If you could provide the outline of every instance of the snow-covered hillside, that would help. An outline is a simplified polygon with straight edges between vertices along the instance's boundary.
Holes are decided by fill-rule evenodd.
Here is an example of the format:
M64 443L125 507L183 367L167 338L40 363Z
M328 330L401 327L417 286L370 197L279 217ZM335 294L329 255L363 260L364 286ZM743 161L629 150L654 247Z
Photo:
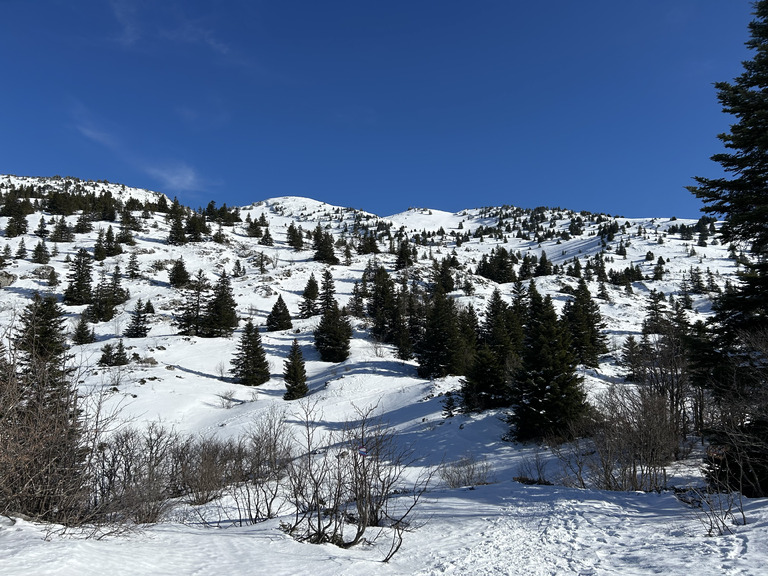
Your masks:
M181 503L160 523L135 532L98 540L59 534L29 520L0 517L0 574L184 574L217 572L263 574L584 574L759 574L768 562L768 508L763 500L746 501L747 524L730 526L732 534L708 538L700 514L667 491L660 493L617 493L558 486L559 464L545 448L503 441L507 428L500 410L444 417L444 396L461 388L458 376L426 381L416 375L416 360L398 360L394 348L374 342L365 319L354 319L350 358L339 364L321 362L312 340L319 318L296 318L301 295L311 273L319 280L327 266L313 260L313 249L297 251L286 244L290 224L309 232L319 226L339 240L375 230L421 238L414 246L419 257L408 273L429 278L432 262L454 254L459 263L454 298L462 305L471 303L481 316L493 291L498 288L505 300L512 301L514 284L499 284L473 273L482 259L502 247L511 254L545 256L562 272L536 278L536 285L561 310L578 280L564 271L578 259L583 266L603 252L607 271L639 267L645 277L622 287L605 282L599 304L610 346L597 369L579 369L590 396L624 379L616 358L626 335L639 335L649 293L654 289L676 299L691 296L690 322L710 316L713 291L735 281L736 262L713 236L703 245L673 232L698 221L669 218L630 218L546 209L527 211L510 207L470 208L454 214L419 207L386 218L297 196L259 200L238 210L243 223L220 227L227 243L206 242L168 245L169 224L162 213L136 213L142 228L122 254L94 264L94 283L102 269L109 275L119 263L130 297L112 321L95 324L96 342L71 348L82 369L79 384L82 395L106 394L105 409L137 427L158 421L182 433L232 439L246 434L260 417L277 408L293 426L298 403L284 401L283 362L295 337L303 349L311 398L326 430L337 429L359 409L371 407L397 430L399 441L413 449L416 460L407 477L468 455L491 465L492 484L450 489L437 479L413 514L413 530L405 533L402 549L387 565L378 562L389 549L388 533L370 532L370 543L351 549L298 543L279 529L279 518L243 528L223 521L216 528L202 527L194 507ZM246 273L231 279L241 325L231 338L203 338L178 335L174 321L184 297L167 282L170 264L181 257L191 274L200 269L211 281L240 262ZM0 327L8 336L34 291L61 294L67 282L68 262L82 246L92 252L99 228L118 223L102 221L70 242L58 242L49 264L61 278L60 286L48 286L49 269L26 258L10 258L3 271L13 277L0 294ZM227 372L245 319L262 326L280 294L294 317L292 330L261 333L273 378L256 389L234 383ZM103 346L121 336L139 299L155 306L147 337L124 339L129 354L144 360L115 369L97 365ZM340 306L349 303L354 285L374 255L353 253L348 261L331 267ZM159 194L114 184L77 182L83 192L108 193L124 201L157 202ZM0 176L0 193L29 184L47 191L74 187L73 180ZM690 459L670 469L670 487L701 486L696 449ZM40 240L33 232L53 215L37 211L28 216L28 234L0 240L15 255L22 241L30 252ZM554 486L526 486L511 479L539 461ZM265 246L246 234L246 222L265 216L275 245ZM396 256L383 240L375 260L394 274ZM130 279L124 274L131 252L139 259L140 279ZM72 330L85 306L64 306ZM706 289L685 292L693 277L700 278ZM593 296L602 289L595 278L587 284ZM651 280L660 260L664 263L661 279ZM5 229L9 218L0 217L0 229ZM73 226L77 213L65 218Z

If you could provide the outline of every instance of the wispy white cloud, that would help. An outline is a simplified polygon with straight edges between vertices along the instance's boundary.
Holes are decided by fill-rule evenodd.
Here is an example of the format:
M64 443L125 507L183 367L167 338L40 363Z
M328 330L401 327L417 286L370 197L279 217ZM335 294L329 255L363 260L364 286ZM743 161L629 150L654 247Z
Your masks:
M106 121L100 119L88 107L76 100L71 106L72 126L80 135L110 151L119 161L154 178L162 188L174 191L201 191L207 183L201 177L195 168L182 161L172 161L162 164L149 161L143 156L135 152L119 135L119 127L104 128L109 125Z
M195 130L202 130L217 129L228 124L231 120L231 114L222 98L215 95L207 98L200 98L200 102L195 104L179 104L175 106L173 110L176 116L188 127Z
M197 191L202 189L204 184L196 170L182 161L168 165L162 166L147 166L143 168L146 173L160 182L164 188L174 191Z
M139 24L137 11L137 6L134 0L111 0L110 3L114 16L121 28L121 34L118 38L119 42L126 46L133 46L142 36L142 31Z
M134 47L141 40L161 39L174 43L204 46L220 56L227 56L231 54L231 47L217 35L215 31L207 22L205 18L192 18L187 15L186 6L182 3L169 2L143 3L139 0L110 0L112 13L120 28L119 42L126 47Z
M230 54L231 50L229 45L218 38L213 30L199 23L187 18L184 14L179 12L176 16L174 25L159 31L165 38L175 42L189 44L206 46L219 55L226 56Z
M72 123L76 131L86 138L100 145L115 151L119 149L121 145L119 139L113 130L106 128L106 123L98 120L94 114L84 105L79 101L73 101L70 106L70 114L72 119Z
M114 135L104 130L101 130L91 125L85 124L76 124L75 127L83 136L105 147L112 149L116 149L119 147L119 143Z

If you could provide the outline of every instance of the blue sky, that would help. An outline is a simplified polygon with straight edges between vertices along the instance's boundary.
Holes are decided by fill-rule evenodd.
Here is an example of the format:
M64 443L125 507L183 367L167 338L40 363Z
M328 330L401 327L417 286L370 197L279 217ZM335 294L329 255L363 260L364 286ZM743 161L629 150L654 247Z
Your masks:
M225 0L219 1L175 0L0 0L0 173L102 179L160 191L194 207L209 203L242 205L272 196L299 195L388 215L416 206L454 210L487 205L554 206L632 216L663 215L698 218L700 203L685 190L695 175L716 176L719 168L708 157L721 149L716 134L727 130L732 119L721 113L712 82L733 79L751 54L744 48L752 7L749 0L517 0L349 0Z

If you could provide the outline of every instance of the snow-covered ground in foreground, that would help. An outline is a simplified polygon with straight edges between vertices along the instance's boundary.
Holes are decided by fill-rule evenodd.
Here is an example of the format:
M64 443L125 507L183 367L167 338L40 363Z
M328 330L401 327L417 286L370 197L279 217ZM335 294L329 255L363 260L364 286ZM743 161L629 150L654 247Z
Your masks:
M124 283L132 295L114 321L95 326L99 342L73 349L85 366L80 389L85 393L110 389L106 404L135 425L158 420L183 433L234 437L246 432L259 416L277 406L290 422L296 404L283 401L282 362L293 338L298 338L307 361L310 395L330 430L361 408L376 406L377 414L392 425L419 460L412 473L471 454L493 466L493 484L450 490L437 479L418 507L399 553L387 565L380 561L389 550L391 533L372 529L367 534L370 543L351 549L299 543L280 530L278 519L243 528L224 522L215 528L202 526L192 506L180 505L161 523L120 535L90 540L75 532L64 533L21 519L0 518L0 575L246 574L335 576L343 574L486 575L632 574L765 575L768 564L768 507L765 500L745 501L747 525L730 524L732 534L708 538L701 516L669 492L658 494L605 492L554 486L527 486L511 480L540 453L537 448L502 441L506 429L501 412L443 417L443 393L460 388L458 377L431 382L416 377L415 362L398 361L390 348L375 346L358 320L350 358L342 364L322 363L312 345L312 332L318 319L294 320L293 331L261 333L272 368L272 380L255 390L231 382L225 375L238 338L204 339L178 336L171 320L182 296L167 285L167 272L152 270L182 256L190 273L202 268L211 280L223 266L230 271L236 259L241 259L249 275L231 279L240 316L262 323L280 293L294 315L310 272L320 280L324 267L312 261L312 251L294 252L285 245L285 230L292 221L311 231L319 222L338 236L355 216L376 223L376 216L350 212L307 198L275 198L242 209L241 216L266 214L276 246L259 246L238 227L224 230L233 242L227 247L209 242L179 247L166 245L167 223L154 214L135 239L143 279ZM627 259L617 257L606 265L617 269L638 263L648 275L660 256L668 260L665 280L634 282L632 295L608 285L611 300L600 302L612 346L619 346L627 334L638 334L646 296L652 287L672 294L691 267L710 269L719 285L734 274L724 246L695 247L664 232L673 222L691 224L696 221L619 218L626 229L610 245L627 242ZM457 258L470 269L495 246L539 254L544 249L555 264L595 254L602 249L592 224L585 234L563 242L471 239L456 250ZM156 366L134 364L120 370L97 367L100 348L124 329L138 298L151 299L156 310L148 338L125 339L129 352L156 359ZM476 209L450 215L439 210L413 209L384 220L410 233L442 229L448 234L496 224ZM8 328L33 291L49 289L28 260L17 260L6 270L18 277L12 286L0 292L0 320ZM351 266L331 266L340 303L344 305L370 257L355 255ZM610 353L597 370L584 371L585 385L591 394L622 378ZM65 256L93 243L95 233L61 245L51 263L66 285ZM463 303L472 301L480 314L496 284L473 276L475 293L470 297L457 290L453 295ZM567 298L560 288L576 282L570 277L537 278L537 286L561 307ZM694 459L670 472L672 486L701 485ZM454 250L448 237L442 245L417 247L421 256L431 251L440 259ZM95 188L150 199L152 193L101 183ZM693 318L705 318L711 304L705 296L694 296ZM40 213L30 215L26 249L34 248ZM547 479L558 481L558 462L544 452ZM107 274L118 261L125 272L127 254L104 261ZM259 252L271 258L266 270L259 274L255 262ZM392 270L394 255L380 254L378 261ZM571 215L555 218L557 227L566 227ZM66 307L72 323L82 308ZM5 239L15 253L21 238ZM512 286L500 285L503 296L510 299ZM34 183L35 179L6 178L9 182Z

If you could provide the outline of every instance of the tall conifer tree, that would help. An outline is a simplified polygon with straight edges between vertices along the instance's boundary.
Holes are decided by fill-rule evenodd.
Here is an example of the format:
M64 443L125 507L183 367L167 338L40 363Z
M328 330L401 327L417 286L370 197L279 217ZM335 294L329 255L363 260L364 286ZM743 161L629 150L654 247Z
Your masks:
M269 366L258 329L249 319L244 328L243 333L238 343L237 350L232 361L232 374L242 385L257 386L267 382L270 378Z
M283 375L286 387L286 391L284 395L284 400L294 400L304 397L308 391L305 363L302 352L297 340L294 339L288 356L284 363L284 368Z

